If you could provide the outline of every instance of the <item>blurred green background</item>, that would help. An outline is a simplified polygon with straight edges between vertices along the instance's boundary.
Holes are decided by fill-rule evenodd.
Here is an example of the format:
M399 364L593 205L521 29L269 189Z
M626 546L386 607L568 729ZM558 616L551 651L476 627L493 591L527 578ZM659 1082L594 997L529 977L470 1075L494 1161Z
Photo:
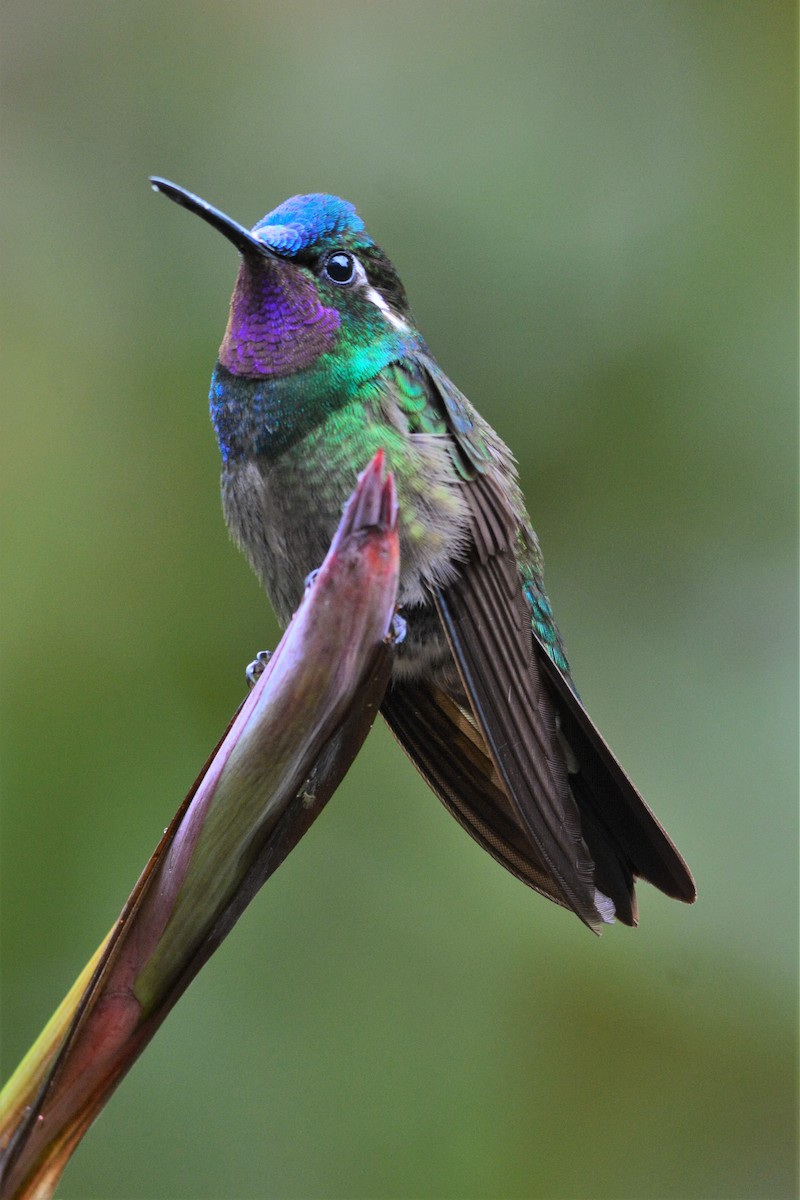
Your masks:
M477 849L427 791L383 727L377 729L328 810L188 992L79 1149L59 1191L63 1199L406 1198L589 1200L794 1196L797 936L796 579L795 4L776 2L310 3L6 0L2 14L3 380L2 1057L7 1076L113 920L146 858L243 692L243 665L278 636L268 604L224 532L206 394L238 261L224 240L147 189L147 174L164 173L250 224L291 193L326 189L352 199L400 269L422 328L443 366L512 444L548 562L548 583L588 708L694 868L701 899L689 910L642 886L640 930L611 929L598 942L571 916L531 894Z

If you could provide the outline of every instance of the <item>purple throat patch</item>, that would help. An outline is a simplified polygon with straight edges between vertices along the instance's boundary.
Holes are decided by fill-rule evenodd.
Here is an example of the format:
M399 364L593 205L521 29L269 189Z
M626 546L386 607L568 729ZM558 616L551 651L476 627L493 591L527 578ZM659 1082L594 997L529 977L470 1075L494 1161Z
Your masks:
M251 377L288 375L309 366L334 345L340 323L339 312L321 304L315 285L303 276L294 265L275 259L254 260L247 257L242 262L231 302L229 319L219 356L221 364L234 375Z

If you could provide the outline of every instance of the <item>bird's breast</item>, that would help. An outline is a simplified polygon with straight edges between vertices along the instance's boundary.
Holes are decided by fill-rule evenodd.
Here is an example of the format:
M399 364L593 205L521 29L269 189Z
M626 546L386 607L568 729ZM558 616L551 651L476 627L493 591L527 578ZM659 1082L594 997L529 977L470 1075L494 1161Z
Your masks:
M456 574L468 542L468 512L444 437L412 434L373 419L363 410L334 413L318 428L275 460L252 458L227 462L222 475L223 509L231 535L242 548L265 587L281 623L287 623L299 603L307 575L322 563L358 475L379 450L383 450L398 489L401 566L399 601L407 609L429 604L431 587L449 582Z

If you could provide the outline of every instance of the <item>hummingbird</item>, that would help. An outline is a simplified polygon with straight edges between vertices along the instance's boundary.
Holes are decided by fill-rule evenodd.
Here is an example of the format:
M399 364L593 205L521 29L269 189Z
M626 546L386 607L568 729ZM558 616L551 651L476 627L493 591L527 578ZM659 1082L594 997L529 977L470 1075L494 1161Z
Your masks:
M418 770L456 820L495 859L532 889L571 911L595 933L614 920L637 924L636 879L645 879L669 896L690 903L696 895L693 878L681 856L592 723L577 692L543 581L543 558L520 489L515 461L502 439L440 368L415 324L402 282L392 262L370 236L352 203L321 192L290 197L249 229L175 183L153 176L152 186L214 227L238 250L241 260L210 390L210 411L222 458L222 505L229 532L249 560L282 623L287 624L302 598L306 577L321 563L359 473L381 450L398 489L401 566L398 601L406 626L382 705L383 717Z

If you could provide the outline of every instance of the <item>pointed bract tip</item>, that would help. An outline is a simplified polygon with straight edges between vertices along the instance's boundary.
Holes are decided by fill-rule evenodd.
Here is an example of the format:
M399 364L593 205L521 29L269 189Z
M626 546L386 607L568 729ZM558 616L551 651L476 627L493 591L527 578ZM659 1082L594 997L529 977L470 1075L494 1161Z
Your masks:
M384 528L383 517L384 499L383 462L383 451L378 451L364 470L359 474L355 488L345 508L344 515L333 541L331 549L338 548L343 539L361 531L371 528Z
M384 480L384 472L386 460L386 454L383 448L379 448L367 466L360 474L358 478L358 487L365 483L372 485L373 481L381 484L379 513L377 519L374 523L382 529L392 530L396 528L398 516L398 504L396 487L392 472L388 471Z
M389 471L383 485L381 500L381 509L380 513L381 525L391 531L396 528L399 511L396 489L392 472Z

